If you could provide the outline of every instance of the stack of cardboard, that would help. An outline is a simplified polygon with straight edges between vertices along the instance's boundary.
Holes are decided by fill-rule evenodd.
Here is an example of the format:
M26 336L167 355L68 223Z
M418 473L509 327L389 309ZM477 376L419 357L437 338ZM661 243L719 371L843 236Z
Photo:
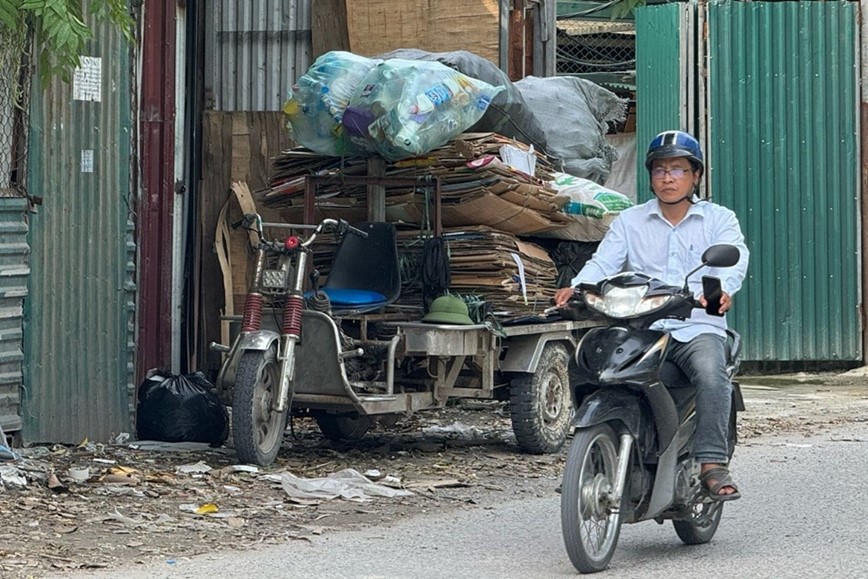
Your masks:
M557 267L547 252L537 244L482 226L448 229L443 233L448 253L451 282L449 290L454 294L479 297L490 305L495 315L503 319L521 317L531 313L538 313L549 306L556 290ZM403 231L398 234L399 252L405 277L398 305L422 309L422 292L419 279L422 246L417 232Z
M545 183L553 178L552 168L544 156L531 152L523 143L491 133L471 134L467 133L424 156L397 162L386 166L385 177L411 177L425 175L441 178L442 227L465 227L483 225L508 233L527 236L564 227L570 219L558 210L568 200ZM302 215L305 174L365 175L367 167L365 159L355 158L342 159L318 156L302 149L293 149L276 158L269 189L258 193L258 200L264 205L278 210L288 222L298 222ZM320 187L317 192L317 219L325 217L342 218L352 222L364 220L367 214L365 185L336 184ZM429 188L386 187L386 216L389 221L411 224L421 227L430 226L430 212L433 195ZM498 152L506 144L534 156L537 164L533 176L514 169L498 159Z
M491 305L496 315L508 318L516 317L532 312L537 313L548 307L556 289L557 269L548 254L538 245L483 227L477 227L459 231L449 231L444 236L448 244L451 275L451 291L459 294L478 295Z
M386 165L385 177L439 177L441 184L441 221L447 246L451 276L450 293L479 296L502 319L521 317L548 307L556 289L557 268L544 249L524 238L563 227L569 219L559 210L567 200L545 183L553 179L554 172L547 159L520 142L490 133L462 134L448 144L423 156ZM422 187L390 186L385 187L386 220L399 225L399 251L402 262L402 293L395 306L422 311L422 294L419 280L419 264L424 239L433 229L433 188ZM302 219L306 175L367 175L367 159L323 157L302 149L293 149L275 159L269 189L256 193L259 203L280 213L287 222L299 223ZM352 223L367 219L367 190L365 185L338 183L318 186L315 218L343 218ZM516 170L500 159L502 146L511 146L534 161L534 168L527 172ZM315 250L315 264L327 276L330 246Z

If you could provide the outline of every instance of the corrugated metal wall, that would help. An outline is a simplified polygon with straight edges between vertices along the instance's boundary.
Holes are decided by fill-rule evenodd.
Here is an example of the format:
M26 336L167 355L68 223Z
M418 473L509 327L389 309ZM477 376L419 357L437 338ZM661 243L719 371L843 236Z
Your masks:
M644 166L645 148L655 135L662 131L675 128L688 129L687 109L691 96L689 89L693 75L690 71L693 59L689 41L692 35L687 25L688 13L693 8L689 3L675 3L642 7L635 10L636 34L637 117L637 195L640 202L651 197L649 178Z
M745 334L745 360L861 360L858 178L859 174L858 3L852 2L723 2L709 5L709 128L712 141L710 178L714 200L736 210L751 250L749 277L735 304L733 325Z
M243 0L228 2L212 0L205 2L205 108L210 110L233 111L279 111L288 97L287 91L301 74L307 71L311 63L311 0Z
M86 55L100 59L101 73L97 74L94 60L89 65L90 76L69 84L54 82L44 91L33 82L28 183L30 194L44 199L38 213L31 215L30 241L32 249L30 286L25 315L25 354L24 436L26 441L77 443L86 437L101 442L120 432L131 432L131 412L134 399L134 368L135 250L131 212L131 76L128 44L107 27L97 26ZM76 99L75 88L79 97L92 98L98 94L100 101Z
M28 229L26 220L27 202L24 198L0 197L0 424L7 435L21 430L22 425L19 406L21 401L23 352L23 305L27 292L27 283L29 272L29 248L26 238Z

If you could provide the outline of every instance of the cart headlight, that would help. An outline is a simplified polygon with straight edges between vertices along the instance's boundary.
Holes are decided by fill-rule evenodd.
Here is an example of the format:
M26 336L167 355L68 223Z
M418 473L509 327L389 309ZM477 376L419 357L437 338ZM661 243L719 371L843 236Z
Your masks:
M264 289L281 290L286 287L287 279L287 275L286 271L277 269L279 270L264 270L262 273L262 286Z
M605 294L588 291L584 293L585 303L590 307L608 317L617 318L631 318L646 314L664 306L672 299L672 295L664 295L644 297L648 286L637 286L628 288L614 287L609 287Z

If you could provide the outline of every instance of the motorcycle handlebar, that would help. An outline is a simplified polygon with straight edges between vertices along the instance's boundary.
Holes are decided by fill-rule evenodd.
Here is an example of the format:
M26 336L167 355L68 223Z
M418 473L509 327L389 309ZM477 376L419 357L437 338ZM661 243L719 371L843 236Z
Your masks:
M340 236L350 233L363 238L368 238L368 233L353 226L343 219L337 219L326 218L316 225L288 223L267 222L263 222L261 216L257 213L249 213L244 215L242 219L231 224L232 228L242 227L245 229L256 231L260 236L260 238L264 238L263 233L264 228L268 228L306 230L312 231L305 245L309 244L318 234L332 230Z
M543 315L550 315L550 314L565 310L582 310L585 306L584 300L580 291L578 288L574 288L573 296L562 306L554 305L543 310Z

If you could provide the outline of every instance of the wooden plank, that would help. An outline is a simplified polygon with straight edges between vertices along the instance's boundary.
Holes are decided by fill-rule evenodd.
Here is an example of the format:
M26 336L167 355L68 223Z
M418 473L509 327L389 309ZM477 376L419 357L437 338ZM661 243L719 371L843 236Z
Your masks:
M203 117L202 185L198 197L199 204L200 262L196 268L200 273L198 292L200 299L199 333L202 337L197 344L198 369L219 367L220 357L218 353L208 351L207 346L210 341L220 341L220 330L219 317L224 298L221 283L213 283L222 276L214 251L214 238L216 222L221 208L227 199L231 177L228 162L224 162L231 150L231 143L224 133L224 124L229 117L225 113L213 112L206 112Z
M214 250L215 234L219 214L230 195L230 186L233 181L245 181L253 192L266 188L271 171L272 158L290 146L284 114L277 112L231 112L209 111L203 115L203 175L198 200L200 238L199 243L199 262L193 265L198 272L199 319L198 328L200 338L196 346L196 369L216 372L220 364L220 354L208 351L208 343L221 340L220 316L226 304L223 288L222 273ZM244 236L240 235L237 245L233 238L232 249L233 259L240 269L232 272L234 292L243 294L246 277L246 251ZM233 214L237 219L240 215L237 209Z
M350 51L349 31L347 24L347 11L346 0L317 0L312 3L312 55L314 59L326 52L335 50Z

